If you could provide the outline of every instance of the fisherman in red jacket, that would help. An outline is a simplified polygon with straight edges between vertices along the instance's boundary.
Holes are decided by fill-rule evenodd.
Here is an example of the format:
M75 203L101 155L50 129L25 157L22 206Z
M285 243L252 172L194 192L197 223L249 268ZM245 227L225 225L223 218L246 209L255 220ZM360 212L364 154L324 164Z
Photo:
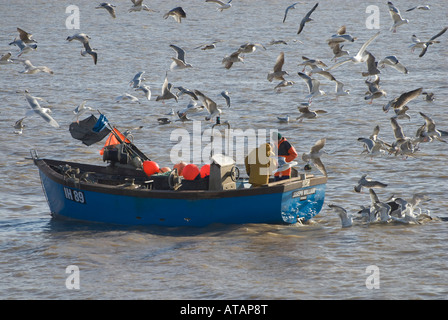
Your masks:
M294 160L298 155L298 154L295 149L288 140L279 133L277 133L278 149L278 156L280 157L284 157L286 162L290 162ZM285 170L284 171L275 173L274 177L275 181L292 178L291 177L291 168L289 168Z

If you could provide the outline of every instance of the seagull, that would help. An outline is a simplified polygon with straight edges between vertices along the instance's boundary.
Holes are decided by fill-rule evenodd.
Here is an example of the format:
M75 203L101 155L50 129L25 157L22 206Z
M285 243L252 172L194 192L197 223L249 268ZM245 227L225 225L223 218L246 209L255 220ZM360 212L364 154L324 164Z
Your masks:
M410 120L410 116L406 113L409 109L409 107L405 105L402 106L398 108L394 108L395 114L397 115L393 116L393 117L397 119L406 119Z
M20 28L17 27L17 31L19 32L19 37L23 42L27 44L30 43L37 43L37 41L33 39L32 38L32 34L29 33Z
M192 119L188 118L186 113L183 113L179 111L177 111L177 114L179 119L175 120L178 121L183 121L181 122L188 121L192 121Z
M395 98L388 103L387 105L383 106L383 111L387 113L388 112L390 108L399 108L405 105L420 95L422 91L422 88L418 88L402 94L397 98Z
M389 12L393 20L393 24L390 29L392 31L395 33L397 28L402 25L405 24L409 23L409 20L407 19L403 19L399 11L390 1L388 2Z
M9 43L9 45L14 45L18 46L20 50L18 54L17 53L17 57L20 57L21 55L37 49L37 45L35 44L30 44L26 43L22 40L16 38L13 42Z
M142 81L146 80L143 77L143 73L144 75L145 71L141 71L137 73L129 83L129 85L133 88L139 88L142 82Z
M135 12L145 10L143 11L154 12L156 11L151 9L147 6L148 5L142 4L143 0L131 0L133 4L133 5L129 10L128 12Z
M211 120L213 117L218 116L221 114L221 109L219 109L217 104L215 102L198 90L194 90L194 92L199 98L209 113L210 114L204 118L208 121Z
M327 66L325 63L320 60L316 59L309 59L308 57L304 56L302 56L302 60L304 60L303 62L298 64L298 66L304 66L302 72L304 72L307 65L313 69L316 68L326 68Z
M14 133L17 134L22 134L23 132L23 130L25 126L23 123L23 120L27 117L24 117L20 119L15 122L14 126L13 126L15 130Z
M73 112L74 113L76 118L76 122L79 123L79 117L86 112L89 111L93 110L93 108L86 106L85 107L86 101L85 99L81 104L74 109Z
M292 81L283 80L274 87L277 91L278 92L280 92L283 87L291 86L296 82Z
M379 69L378 68L378 63L376 62L376 58L370 53L371 52L365 51L365 55L367 56L366 62L368 70L367 72L362 72L362 76L366 76L365 77L379 74L381 73Z
M181 86L177 86L179 87L173 87L178 90L179 90L179 93L176 94L179 99L182 95L186 94L190 97L192 101L197 101L198 99L198 98L194 92L189 89L185 88Z
M254 43L246 43L242 45L241 45L238 50L241 53L253 53L256 49L256 47L260 47L266 50L266 49L262 44Z
M334 55L331 60L336 62L336 59L343 56L348 55L349 55L349 51L341 49L345 46L338 43L333 43L335 44L331 44L330 47L332 50Z
M166 74L164 82L162 86L162 88L161 95L160 95L156 97L156 101L162 100L164 103L164 100L173 99L175 99L177 103L178 99L178 97L170 91L171 87L168 82L167 73L166 71Z
M27 93L25 93L25 96L29 104L32 109L32 111L40 116L53 127L57 128L61 127L59 125L49 114L52 111L48 108L42 108L39 104L37 100L42 100L44 99L38 97L34 97ZM31 114L31 110L30 112L27 112L27 114Z
M295 9L295 6L301 2L296 2L290 5L286 8L283 20L283 24L285 21L289 10L294 9Z
M335 80L336 84L335 88L335 92L337 97L342 96L349 95L350 91L349 89L345 90L343 89L344 85L345 84L339 81Z
M369 189L370 196L372 204L370 208L369 219L370 217L369 222L374 222L378 220L378 217L381 222L388 222L391 218L390 214L391 210L391 208L387 203L381 202L373 189Z
M309 94L304 98L308 98L310 103L312 99L312 98L317 95L325 95L325 92L319 89L320 85L320 84L319 80L313 79L304 73L298 71L298 75L306 82L308 88Z
M410 45L412 52L417 48L422 48L422 50L420 54L419 53L419 57L423 57L427 51L430 45L441 42L439 41L434 40L439 37L445 33L447 31L448 27L443 28L439 33L432 37L427 41L420 41L414 34L412 37L412 41L415 42L411 45Z
M180 113L185 114L185 115L195 113L203 110L205 107L206 106L202 105L199 106L196 101L192 100L191 100L185 109L181 110Z
M134 90L137 91L143 91L144 94L148 101L149 100L151 99L152 92L151 94L150 86L144 84L140 84L140 86Z
M391 148L390 149L390 153L395 153L395 155L402 154L400 155L408 156L414 153L415 152L415 148L410 138L405 136L402 128L399 124L396 118L393 117L390 119L392 128L394 133L395 140L392 144Z
M170 45L171 48L175 50L177 54L176 58L171 58L173 61L170 67L171 72L172 71L176 69L181 69L190 68L193 66L190 64L185 62L185 50L179 47L174 45Z
M171 123L171 120L169 118L163 117L165 118L158 118L157 120L160 125L162 125Z
M353 219L351 215L348 215L347 210L342 207L337 205L331 204L327 205L337 213L341 220L342 226L343 228L347 227L351 227L353 223Z
M124 94L115 98L115 102L118 103L121 101L128 100L134 102L136 102L140 104L140 102L138 98L134 96L127 93L124 93Z
M80 41L80 42L84 44L85 43L90 41L88 40L92 39L87 34L83 33L78 33L71 36L69 36L65 39L70 42L74 40Z
M428 5L417 5L419 6L415 6L406 10L406 12L408 12L416 9L425 10L430 10L430 6Z
M365 81L368 87L368 91L367 91L365 96L365 100L370 100L369 104L373 104L373 99L377 99L387 95L385 91L381 88L379 84L380 79L376 74L376 78L372 81L368 80Z
M186 14L182 7L176 7L164 14L163 18L166 19L170 16L172 16L175 21L179 23L181 23L182 18L186 18Z
M304 27L307 22L312 21L312 19L310 17L311 15L317 7L318 5L318 3L316 3L313 7L303 18L300 23L299 28L297 34L300 34L302 31Z
M221 12L226 9L232 8L231 7L231 1L233 0L230 0L226 3L222 1L218 0L207 0L204 2L213 2L219 4L220 6L220 7L216 9L219 10Z
M229 56L224 57L222 61L223 64L226 69L230 69L235 62L244 62L243 58L239 56L240 54L240 52L239 51L235 51Z
M35 74L40 72L44 72L50 74L54 74L54 72L49 68L45 66L33 66L29 60L18 60L16 61L21 61L25 67L25 69L21 71L19 71L19 73L26 74Z
M388 65L405 74L409 73L408 72L408 69L402 64L400 62L397 57L392 55L393 56L387 56L379 61L378 64L379 66L383 68L387 65Z
M289 123L290 119L289 115L288 115L284 117L281 117L277 116L277 120L278 119L280 123Z
M81 50L81 54L82 56L86 56L88 53L91 57L92 56L95 66L97 63L97 52L91 48L89 42L84 42L86 43L83 43L85 50Z
M272 82L273 79L280 80L285 80L284 77L284 75L288 75L288 72L282 70L285 59L284 58L284 52L281 52L277 58L273 70L273 72L269 73L268 72L267 79L268 81Z
M368 57L364 54L367 47L372 41L376 39L380 33L381 32L378 32L374 35L368 40L363 44L355 56L350 57L347 59L338 63L337 63L328 69L326 70L329 71L350 61L356 64L357 63L365 62Z
M231 103L230 100L229 92L227 91L223 91L222 90L221 95L226 101L227 108L228 107L230 108Z
M12 55L11 56L11 52L7 52L9 53L3 54L0 58L0 65L4 65L7 64L12 63L14 62L10 59Z
M370 156L371 157L380 156L384 154L385 154L384 146L382 142L373 140L373 139L368 138L364 138L360 137L362 138L358 138L358 141L364 143L365 147L365 149L362 153L367 152Z
M99 6L95 7L96 9L103 8L107 10L112 17L112 18L116 18L115 8L116 6L112 4L103 2L105 3L101 3Z
M423 95L425 96L424 100L428 102L433 102L435 100L434 93L430 92L422 92L422 96Z
M434 120L425 114L421 112L419 112L422 117L424 118L426 127L426 131L425 135L432 141L435 139L439 140L439 141L447 143L445 140L441 139L441 137L442 135L440 131L436 129L436 125Z
M302 122L304 118L305 119L313 119L319 116L317 115L320 114L327 113L327 111L323 110L311 110L310 111L309 106L303 106L298 108L301 115L295 119L300 121L298 122Z
M326 140L327 139L323 138L319 140L318 140L315 145L311 148L309 153L303 153L302 156L302 160L308 163L313 161L314 166L323 174L327 177L327 172L324 165L320 159L321 155L326 151L322 150L325 144Z
M372 188L384 188L388 185L381 182L365 178L367 177L367 174L363 174L359 180L358 179L358 183L354 188L355 192L361 192L363 187L371 189Z

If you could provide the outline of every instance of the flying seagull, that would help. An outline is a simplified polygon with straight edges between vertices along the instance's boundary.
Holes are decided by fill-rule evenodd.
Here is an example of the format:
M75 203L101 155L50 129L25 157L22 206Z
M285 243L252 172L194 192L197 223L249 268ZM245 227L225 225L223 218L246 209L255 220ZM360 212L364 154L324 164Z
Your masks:
M89 111L93 110L92 108L85 105L86 104L86 100L85 100L73 110L74 115L75 113L76 120L79 124L79 117L86 112Z
M323 138L319 140L318 140L315 145L311 148L309 153L303 153L302 156L302 160L308 163L312 162L317 169L323 174L327 177L327 172L324 165L320 159L321 155L326 151L322 150L325 144L326 140L327 139Z
M202 102L204 106L205 106L209 113L209 115L204 119L208 120L212 120L215 116L219 116L221 114L221 110L219 109L217 104L211 99L198 90L194 90L194 92Z
M216 9L219 10L221 12L226 9L227 9L231 8L232 4L231 3L232 0L230 0L226 3L222 1L218 0L207 0L204 2L212 2L216 3L220 5L221 6Z
M148 5L142 4L143 0L131 0L133 4L133 6L127 11L130 12L135 12L145 10L143 11L154 12L156 11L151 9L147 6Z
M427 51L430 45L437 43L440 43L440 41L435 41L435 39L439 37L445 33L447 31L448 27L443 28L439 33L432 37L427 41L420 41L414 34L412 37L412 41L415 43L411 45L412 50L413 52L415 48L422 48L422 50L420 54L419 53L419 57L423 57Z
M300 24L297 34L300 34L302 31L304 27L307 22L312 21L312 19L310 17L311 15L317 7L318 5L318 3L316 3L313 7L304 17L301 21Z
M235 62L243 62L244 64L244 61L242 57L240 57L240 51L235 51L229 56L224 57L222 61L223 64L226 69L230 69Z
M272 79L281 80L285 80L283 76L288 74L286 71L282 70L284 62L284 52L281 52L277 58L273 70L273 72L269 73L268 73L267 77L268 81L272 82L274 80Z
M25 43L37 43L37 41L33 39L32 38L32 34L29 33L20 28L17 28L18 33L19 31L19 36L20 40L21 40Z
M392 31L395 33L396 33L397 28L402 25L405 24L409 23L409 20L407 19L403 19L399 11L390 1L387 3L389 8L389 12L393 20L393 24L390 29Z
M166 19L170 16L172 16L175 21L179 23L181 23L182 18L186 18L186 14L182 7L176 7L164 14L163 18Z
M44 99L38 97L34 97L27 93L26 92L25 96L29 104L32 109L32 111L40 116L53 127L58 128L59 124L48 114L52 111L48 108L42 108L39 104L37 100L42 100ZM27 112L28 115L31 112Z
M289 10L294 9L295 9L295 6L301 2L297 2L295 3L294 3L290 5L286 8L283 20L283 24L285 21Z
M308 88L309 94L305 97L309 99L309 102L311 102L312 98L317 95L325 95L324 91L319 89L320 85L319 81L315 79L313 79L306 74L298 71L298 75L305 81Z
M173 61L170 67L171 72L172 71L175 69L182 69L194 67L189 63L186 63L185 58L185 50L179 47L174 45L170 45L170 46L177 54L176 58L173 57L171 58Z
M112 17L112 18L116 18L115 8L116 6L112 4L103 2L105 3L101 3L99 6L95 7L96 9L103 8L107 10Z
M167 71L166 74L164 82L162 86L162 88L161 95L160 95L156 97L156 101L158 101L162 100L163 103L165 101L163 100L174 99L175 99L177 103L178 99L178 97L173 93L170 91L171 87L169 83L168 84Z
M25 69L21 71L19 71L19 73L26 74L35 74L40 72L44 72L50 74L54 74L54 72L49 68L45 66L33 66L29 60L14 60L22 62L25 67Z
M387 113L390 109L391 108L397 109L405 105L420 95L422 91L422 88L419 88L406 92L402 94L398 97L393 99L387 104L383 107L383 111Z

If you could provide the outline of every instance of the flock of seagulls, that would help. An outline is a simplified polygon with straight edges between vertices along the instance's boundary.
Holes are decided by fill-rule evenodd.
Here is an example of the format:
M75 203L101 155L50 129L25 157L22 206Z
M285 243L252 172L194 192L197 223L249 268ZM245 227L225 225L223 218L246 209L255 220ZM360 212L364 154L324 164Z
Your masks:
M361 74L367 87L363 100L370 105L387 96L386 89L380 84L383 68L391 68L404 75L409 75L409 68L402 64L397 56L390 54L377 60L374 54L375 44L381 41L381 32L377 32L362 43L354 54L349 51L350 47L358 45L358 37L347 32L346 26L342 26L325 41L332 55L330 66L318 57L303 57L296 65L302 70L294 73L285 70L285 52L281 50L271 68L265 68L268 83L275 82L274 89L279 93L297 83L289 79L293 74L298 76L307 92L303 97L306 101L299 104L297 117L278 117L279 122L288 123L294 118L300 123L304 121L318 121L319 116L329 112L312 108L313 100L329 94L321 89L321 82L328 81L334 84L334 95L338 100L350 95L350 90L345 88L344 81L335 77L335 70L347 65L362 66L366 68ZM427 102L433 102L436 96L420 87L402 93L383 105L383 112L391 114L390 124L395 140L387 142L379 138L379 125L376 125L370 137L360 137L356 140L364 145L361 153L371 157L393 155L405 158L415 156L422 144L436 141L446 143L447 132L436 127L436 121L427 113L419 112L424 123L416 129L414 136L405 134L401 121L410 119L409 111L413 101L422 95ZM169 100L179 103L184 96L189 98L188 104L176 111L172 110L166 116L156 119L160 125L166 125L174 121L190 121L193 114L206 111L205 121L210 121L221 115L224 107L231 108L231 95L228 90L223 89L216 99L202 89L190 89L170 84L167 70L159 95L153 95L150 86L144 77L146 71L139 71L129 82L129 86L136 94L126 92L115 98L115 103L141 103L138 94L142 94L147 101L155 100L164 104ZM48 66L34 66L29 59L21 58L25 55L30 57L37 48L37 43L32 34L17 27L18 37L8 44L17 46L19 50L15 55L10 52L3 54L0 59L0 66L16 63L21 63L24 67L20 74L33 75L41 73L55 74ZM312 18L321 8L318 3L308 7L307 3L295 2L285 8L283 16L278 19L285 23L295 19L298 25L296 37L301 40L314 23ZM221 62L223 69L229 70L245 63L245 59L257 50L268 50L262 43L247 42L240 45L223 57ZM96 49L92 48L93 39L85 33L77 33L66 37L66 43L80 42L82 46L80 53L83 57L90 56L93 61L93 67L102 61ZM187 53L185 49L175 44L168 45L174 52L168 68L170 72L187 72L191 68L195 68L187 59ZM302 159L305 163L314 165L326 177L328 173L321 159L326 141L323 137L318 140L308 153L303 153ZM409 51L420 50L419 58L424 58L430 46L439 44L448 27L444 28L428 40L421 40L415 35L410 36ZM40 99L25 91L25 97L33 113L42 117L50 126L59 127L58 123L50 116L51 109L39 106ZM392 21L389 32L396 33L401 31L404 25L412 23L411 19L404 18L399 9L390 0L387 5ZM120 15L120 6L105 2L93 7L113 19ZM175 7L162 15L163 19L171 17L179 24L188 17L183 7ZM219 12L231 12L236 9L233 1L205 0L205 3L214 3ZM370 207L376 217L388 214L402 219L403 215L399 216L392 214L392 205L389 213L379 201L374 200ZM127 12L158 12L151 9L141 0L132 0ZM364 187L372 190L374 182L364 174L354 189L359 194ZM79 121L81 115L92 110L84 100L73 112L75 121ZM216 41L195 47L195 49L214 50L220 41ZM25 116L14 124L15 133L23 133ZM431 8L425 4L407 9L404 15L415 10L427 11ZM273 40L268 45L287 44L282 40ZM330 205L340 213L346 210L335 205ZM413 213L414 211L405 206L403 212ZM298 10L306 14L293 17Z

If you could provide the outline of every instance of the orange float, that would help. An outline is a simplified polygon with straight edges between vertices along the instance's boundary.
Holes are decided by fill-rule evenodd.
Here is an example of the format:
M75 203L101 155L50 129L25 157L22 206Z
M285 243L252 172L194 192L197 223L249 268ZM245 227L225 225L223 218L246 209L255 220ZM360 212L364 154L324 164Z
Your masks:
M181 176L183 175L183 170L187 164L183 161L180 162L174 165L173 169L177 169L178 175Z
M149 176L154 175L152 174L158 173L160 169L158 164L156 162L152 161L145 160L143 163L143 169L146 175Z
M184 179L189 180L194 180L200 173L200 171L198 167L194 164L187 164L183 169L183 175Z
M201 178L205 178L205 177L210 175L210 164L206 164L202 166L200 172Z

